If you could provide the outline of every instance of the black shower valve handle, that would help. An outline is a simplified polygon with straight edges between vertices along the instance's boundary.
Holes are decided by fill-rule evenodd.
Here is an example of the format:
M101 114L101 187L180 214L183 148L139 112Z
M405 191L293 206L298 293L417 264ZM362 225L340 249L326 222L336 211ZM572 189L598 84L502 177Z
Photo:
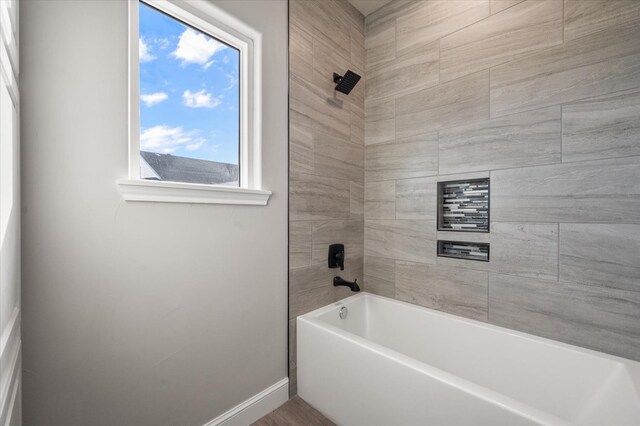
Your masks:
M338 244L330 244L328 252L328 268L340 268L340 270L344 270L344 265L345 255L344 244L336 243Z

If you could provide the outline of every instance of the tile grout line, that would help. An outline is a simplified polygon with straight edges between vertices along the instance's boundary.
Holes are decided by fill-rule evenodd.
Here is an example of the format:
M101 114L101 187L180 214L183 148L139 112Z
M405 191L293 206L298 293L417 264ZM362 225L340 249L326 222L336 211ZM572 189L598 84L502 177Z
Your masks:
M557 223L557 257L557 281L560 282L560 223Z
M564 105L562 102L560 105L560 163L568 163L564 161L563 153L564 137L564 113L563 109Z

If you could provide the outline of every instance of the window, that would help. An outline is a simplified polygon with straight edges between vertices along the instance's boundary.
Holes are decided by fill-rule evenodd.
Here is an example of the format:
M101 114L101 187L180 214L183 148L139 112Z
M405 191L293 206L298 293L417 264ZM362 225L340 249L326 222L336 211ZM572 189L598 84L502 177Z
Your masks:
M271 192L262 190L260 175L260 34L210 3L195 5L162 0L130 1L129 62L130 66L129 103L129 179L119 181L124 198L133 201L195 202L245 204L266 204Z

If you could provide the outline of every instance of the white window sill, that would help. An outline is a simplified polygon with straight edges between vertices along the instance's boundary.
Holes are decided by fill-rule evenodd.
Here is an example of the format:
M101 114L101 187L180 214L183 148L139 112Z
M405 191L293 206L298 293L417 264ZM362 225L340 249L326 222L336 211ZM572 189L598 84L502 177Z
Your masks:
M127 201L185 203L225 204L240 205L266 205L271 194L271 191L234 187L199 184L129 179L119 179L117 182L123 197Z

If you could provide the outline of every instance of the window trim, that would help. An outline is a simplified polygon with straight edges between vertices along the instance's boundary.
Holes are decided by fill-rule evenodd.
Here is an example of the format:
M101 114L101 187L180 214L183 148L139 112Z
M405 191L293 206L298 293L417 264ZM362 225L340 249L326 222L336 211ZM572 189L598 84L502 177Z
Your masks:
M266 205L271 192L262 188L261 146L262 124L262 37L261 33L209 2L176 2L172 0L144 0L143 2L220 40L238 49L240 53L239 83L240 87L240 153L239 158L240 186L236 187L178 182L144 180L140 178L140 125L139 44L139 0L129 1L129 77L128 81L129 175L128 179L121 179L117 181L125 201L144 201L232 204Z

